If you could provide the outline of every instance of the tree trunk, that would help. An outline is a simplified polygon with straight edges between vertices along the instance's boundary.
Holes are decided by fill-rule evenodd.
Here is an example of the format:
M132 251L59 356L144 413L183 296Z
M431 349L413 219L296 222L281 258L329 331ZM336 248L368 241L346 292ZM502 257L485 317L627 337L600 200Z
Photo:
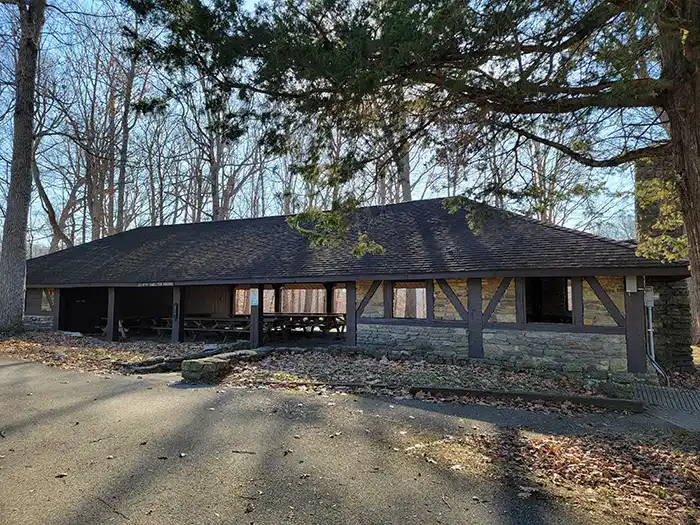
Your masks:
M401 193L401 202L409 202L412 200L412 190L410 174L410 147L407 140L402 140L394 154L398 177L399 186ZM405 289L406 299L404 317L413 319L417 317L417 291L414 287Z
M32 184L32 145L34 137L34 102L39 45L45 14L46 0L32 0L28 4L19 3L21 31L18 56L15 73L16 87L16 99L14 113L14 129L10 184L0 257L0 332L22 327L25 295L28 214L30 205Z
M692 317L693 337L696 343L700 330L700 28L700 7L690 2L683 2L682 14L674 10L679 7L669 3L663 16L671 20L681 14L690 22L690 26L696 29L685 34L670 29L661 22L659 26L662 39L662 77L675 80L675 88L667 92L663 101L663 108L667 113L670 125L670 132L678 178L678 184L684 223L688 239L688 258L690 263L691 277L689 287L689 294Z
M129 124L130 108L130 102L132 95L133 86L136 70L136 58L132 57L129 69L127 73L125 90L123 100L124 106L121 125L121 141L120 150L119 169L117 185L117 205L116 232L123 232L126 226L124 218L126 179L127 160L130 128Z
M46 192L40 179L40 173L38 167L34 161L32 164L32 169L35 185L39 194L42 206L47 214L48 221L53 233L51 247L51 251L55 251L54 244L58 246L58 241L62 241L67 247L72 247L73 244L70 238L63 232L62 228L59 224L56 215L55 210Z

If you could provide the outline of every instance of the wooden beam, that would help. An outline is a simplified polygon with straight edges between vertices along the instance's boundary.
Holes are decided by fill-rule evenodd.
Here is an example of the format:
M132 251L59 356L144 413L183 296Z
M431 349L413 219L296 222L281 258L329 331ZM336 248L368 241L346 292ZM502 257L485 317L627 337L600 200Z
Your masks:
M637 292L633 293L625 292L625 304L626 316L625 323L627 358L627 367L629 372L636 373L645 373L647 370L646 341L646 328L644 298L643 283L639 283Z
M483 338L482 325L483 327L482 299L482 284L481 279L468 279L467 283L469 312L469 328L468 332L469 344L469 357L484 358Z
M425 284L426 288L426 319L429 321L434 321L434 316L435 312L434 305L434 282L432 279L428 279Z
M432 327L455 328L468 328L468 322L461 320L432 320L422 319L400 318L389 319L379 318L361 318L356 320L358 325L400 325L415 326Z
M443 279L438 279L437 282L439 286L443 292L448 298L451 303L455 308L459 314L462 319L468 322L470 321L470 316L467 310L456 295L447 281Z
M175 286L173 290L172 320L171 339L172 342L184 342L185 336L184 330L185 322L185 287Z
M483 314L483 323L488 322L491 316L509 287L512 278L503 278L496 291L493 297L491 298L487 307Z
M572 307L573 325L578 326L584 325L584 304L583 300L582 277L572 277Z
M61 293L61 289L54 289L54 300L53 317L52 326L53 330L65 330L66 306L66 292Z
M584 277L595 293L598 298L615 321L618 326L625 326L625 316L622 314L617 306L605 290L600 284L596 277Z
M487 330L499 330L532 331L556 332L567 333L585 333L608 334L625 334L625 327L611 326L576 325L564 323L496 323L487 323L482 327Z
M356 312L357 317L361 317L366 307L369 303L373 297L382 281L373 281L367 293L363 298L359 306L357 307Z
M383 283L383 316L385 319L389 319L393 318L393 302L394 298L393 293L393 282L386 279Z
M325 313L333 313L334 307L334 283L324 283L325 293Z
M527 321L526 287L526 279L523 277L515 277L516 311L516 323L526 323Z
M356 346L356 335L357 319L359 316L356 309L356 283L352 281L345 284L346 290L346 343L351 346Z
M449 272L385 274L379 273L350 275L346 274L326 275L327 280L337 282L344 282L349 279L358 280L379 280L390 279L396 281L421 281L429 278L438 279L452 279L510 277L514 276L527 277L564 277L594 275L599 276L626 276L633 275L644 276L686 278L690 276L688 266L683 264L675 265L668 264L661 266L641 268L627 267L594 267L541 269L503 270L478 270L466 272ZM77 283L33 282L27 284L27 288L103 288L111 286L135 288L134 282L89 282ZM172 286L184 286L230 284L250 285L251 278L228 278L226 279L203 279L172 282ZM268 276L266 282L283 284L298 283L318 283L318 277L282 277Z
M281 293L282 289L282 285L276 285L273 287L274 291L274 313L282 313L282 295Z
M264 285L258 284L250 288L250 342L251 348L256 348L263 345L264 335Z
M117 342L119 341L119 314L116 293L116 289L113 287L109 287L108 292L107 326L107 332L106 336L108 341Z

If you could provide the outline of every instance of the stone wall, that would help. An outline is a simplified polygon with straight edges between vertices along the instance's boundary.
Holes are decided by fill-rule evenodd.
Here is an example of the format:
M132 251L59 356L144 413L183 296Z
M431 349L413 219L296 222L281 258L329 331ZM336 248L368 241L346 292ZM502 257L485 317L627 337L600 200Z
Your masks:
M653 316L655 351L657 361L664 369L680 369L692 367L691 336L692 326L688 288L686 280L671 281L652 278L646 278L646 284L653 287L658 297L655 301Z
M437 320L463 320L447 296L443 292L441 287L434 280L434 318ZM455 294L466 308L468 307L467 288L467 279L451 279L447 281Z
M591 326L616 326L615 320L609 313L603 304L585 279L583 280L584 324ZM604 277L600 276L597 280L613 301L624 316L625 310L624 297L625 289L624 278L620 277Z
M357 324L357 345L367 347L409 352L413 355L423 356L432 352L444 352L468 355L468 330L464 327L436 327L415 325L365 324Z
M383 318L384 314L383 299L383 287L381 284L364 310L361 317L366 318ZM373 281L357 281L356 286L356 305L359 306L365 296L369 291Z
M23 320L24 328L28 330L47 331L53 330L53 315L25 315Z
M571 372L605 375L611 372L627 372L626 341L623 334L599 334L533 331L495 330L485 329L483 333L484 345L484 358L490 362L508 364L518 369L543 368Z
M515 284L515 279L511 279L508 287L489 319L490 323L500 322L501 323L513 323L517 322L516 313ZM486 310L502 281L499 277L498 278L482 279L482 311Z

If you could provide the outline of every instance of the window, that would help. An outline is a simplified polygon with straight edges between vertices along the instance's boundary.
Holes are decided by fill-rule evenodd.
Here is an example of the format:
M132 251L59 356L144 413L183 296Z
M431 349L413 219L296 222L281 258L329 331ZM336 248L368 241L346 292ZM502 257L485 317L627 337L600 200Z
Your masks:
M393 286L393 310L392 317L396 318L413 319L427 319L427 314L426 291L425 282L396 282Z
M566 278L527 278L526 283L526 319L528 323L565 323L569 324L573 323L572 304L572 295L571 280Z

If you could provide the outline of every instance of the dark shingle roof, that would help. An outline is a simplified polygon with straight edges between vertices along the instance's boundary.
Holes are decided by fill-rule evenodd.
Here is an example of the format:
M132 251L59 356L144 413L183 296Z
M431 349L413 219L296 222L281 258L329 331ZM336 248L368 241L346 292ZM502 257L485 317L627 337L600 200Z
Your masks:
M635 256L635 249L624 243L560 227L556 227L481 205L474 205L468 219L464 209L450 215L440 198L400 204L363 208L356 213L356 226L385 248L385 253L355 258L347 245L318 249L310 249L306 240L287 225L284 217L276 217L139 228L28 261L28 286L227 281L238 282L272 282L342 277L394 275L399 276L469 272L488 274L510 271L515 275L528 270L621 269L646 273L674 273L680 275L687 271L683 264L671 265Z

